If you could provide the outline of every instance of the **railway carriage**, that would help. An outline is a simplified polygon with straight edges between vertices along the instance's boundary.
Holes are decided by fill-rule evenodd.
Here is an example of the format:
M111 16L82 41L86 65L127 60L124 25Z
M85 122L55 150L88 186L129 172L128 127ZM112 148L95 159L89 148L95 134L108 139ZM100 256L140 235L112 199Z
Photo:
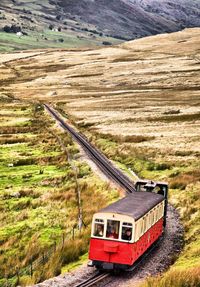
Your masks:
M89 255L92 265L99 269L116 270L116 269L129 270L134 263L163 233L166 213L166 199L164 195L155 193L154 192L140 191L129 195L101 210L93 216Z

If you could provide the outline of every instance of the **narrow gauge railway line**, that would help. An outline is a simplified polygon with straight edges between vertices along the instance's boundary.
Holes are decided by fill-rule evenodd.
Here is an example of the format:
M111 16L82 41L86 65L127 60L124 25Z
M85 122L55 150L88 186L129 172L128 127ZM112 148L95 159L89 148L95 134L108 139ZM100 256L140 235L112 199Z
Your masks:
M97 283L102 281L105 279L110 277L110 280L104 284L100 285L102 286L106 286L109 283L113 281L113 277L112 274L103 272L105 273L99 273L95 274L79 283L73 286L76 287L86 287L95 286L96 284ZM143 263L144 263L146 259L148 259L150 255L156 247L158 247L160 243L163 239L165 237L161 236L143 255L130 267L129 271L132 272L136 271L139 266Z
M44 104L45 107L48 111L55 119L60 125L63 129L70 133L75 140L82 146L85 151L89 156L97 165L101 170L124 189L125 189L127 193L132 193L136 191L134 184L130 179L119 170L113 166L113 164L99 151L90 143L88 141L83 135L77 132L70 126L66 123L64 121L55 111L55 110L46 104Z
M93 286L106 278L110 277L110 274L106 273L98 273L81 282L75 285L74 287L86 287Z

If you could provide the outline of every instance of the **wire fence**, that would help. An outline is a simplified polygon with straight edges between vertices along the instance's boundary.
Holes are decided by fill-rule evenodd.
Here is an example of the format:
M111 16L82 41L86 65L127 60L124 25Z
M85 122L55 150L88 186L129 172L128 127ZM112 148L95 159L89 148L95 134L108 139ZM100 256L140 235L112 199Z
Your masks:
M54 254L58 250L63 248L66 240L75 240L76 235L78 234L83 226L86 227L83 221L82 209L81 202L81 194L78 181L78 175L79 171L73 161L73 157L58 135L55 134L52 130L48 129L57 139L59 144L62 148L71 167L74 172L74 179L76 186L75 191L77 198L78 218L78 222L77 226L72 228L72 231L67 233L63 233L61 238L60 238L59 242L55 242L48 250L43 252L37 259L31 261L28 265L21 268L16 267L13 271L9 269L9 274L4 274L4 278L0 278L0 287L11 287L16 286L16 282L18 282L20 277L26 275L32 277L34 272L35 271L39 270L41 266L44 266Z
M18 282L20 277L24 276L25 275L32 277L34 272L40 270L42 265L43 267L55 253L57 251L62 249L67 241L74 240L77 238L80 233L80 229L77 226L72 228L71 232L66 233L64 234L63 232L62 236L58 242L54 242L54 244L40 255L37 259L31 261L28 265L21 268L15 268L15 270L10 270L9 275L5 274L4 278L0 278L0 286L3 287L12 287L16 285L16 282Z

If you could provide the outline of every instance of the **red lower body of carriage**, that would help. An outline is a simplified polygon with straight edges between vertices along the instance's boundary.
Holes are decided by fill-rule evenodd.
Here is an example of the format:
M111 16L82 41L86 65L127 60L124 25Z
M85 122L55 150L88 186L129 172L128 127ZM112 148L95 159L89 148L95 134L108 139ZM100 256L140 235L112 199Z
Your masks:
M163 230L163 219L160 219L157 223L150 228L137 242L132 243L116 241L109 240L103 239L91 238L90 243L89 255L89 259L93 261L93 265L101 269L125 269L131 266L162 234Z

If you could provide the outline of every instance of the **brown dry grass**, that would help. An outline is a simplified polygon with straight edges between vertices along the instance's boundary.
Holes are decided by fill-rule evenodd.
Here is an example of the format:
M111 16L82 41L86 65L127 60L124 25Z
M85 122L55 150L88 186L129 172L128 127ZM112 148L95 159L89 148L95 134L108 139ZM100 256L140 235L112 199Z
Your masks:
M186 271L180 270L173 270L167 273L167 276L155 278L149 278L145 283L140 285L140 287L199 287L200 285L200 267L196 267L198 268L192 268Z
M140 176L158 180L168 180L174 189L170 194L170 200L179 208L186 231L186 238L187 242L197 241L198 236L195 230L198 228L198 209L199 201L193 199L199 182L200 126L200 94L199 90L200 36L200 28L194 28L166 35L159 35L126 43L119 46L86 51L47 50L23 59L21 54L10 56L11 61L0 67L0 81L2 94L21 98L30 101L40 101L55 104L82 128L94 143L113 159L138 172ZM180 258L186 262L185 267L196 265L196 260L186 248ZM66 197L59 192L53 196L57 198ZM9 128L3 127L5 134ZM21 133L28 127L22 127Z

